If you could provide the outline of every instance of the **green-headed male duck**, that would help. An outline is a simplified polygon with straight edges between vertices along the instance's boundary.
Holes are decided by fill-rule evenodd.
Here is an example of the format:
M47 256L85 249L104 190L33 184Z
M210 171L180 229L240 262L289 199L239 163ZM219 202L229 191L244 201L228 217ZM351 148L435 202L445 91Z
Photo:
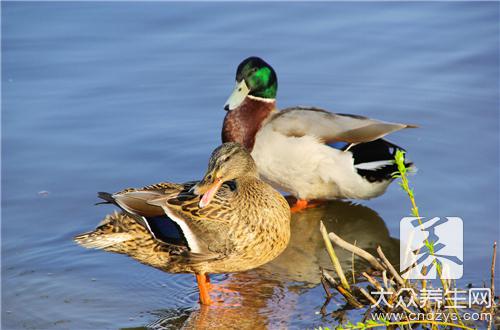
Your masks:
M256 163L261 177L276 188L294 195L298 199L291 211L297 211L307 207L311 200L346 199L368 199L382 195L393 179L391 174L397 170L394 160L395 151L401 148L383 139L385 135L404 128L417 127L412 125L380 121L356 115L332 113L321 109L309 107L295 107L277 111L276 106L276 97L278 82L276 73L270 65L258 57L251 57L246 59L238 66L236 74L236 87L223 108L228 112L223 121L222 142L239 142L249 150Z

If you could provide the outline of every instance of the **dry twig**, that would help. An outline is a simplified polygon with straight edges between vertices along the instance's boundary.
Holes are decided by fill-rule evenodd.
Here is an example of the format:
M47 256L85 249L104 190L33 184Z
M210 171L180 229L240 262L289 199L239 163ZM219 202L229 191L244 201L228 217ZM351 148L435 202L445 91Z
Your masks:
M347 290L332 277L327 271L323 269L322 272L323 277L325 278L332 288L335 288L346 300L350 305L356 308L362 308L365 306L364 305L360 303L356 297L349 291Z
M497 247L497 242L494 242L493 247L493 252L491 270L491 283L490 285L492 301L490 309L490 314L491 316L488 322L488 329L492 329L493 324L495 316L495 289L494 285L495 273L496 255Z
M320 223L320 231L322 235L329 255L336 272L339 278L344 289L350 291L350 287L343 271L337 256L332 245L325 227L322 221Z
M355 254L368 262L376 269L381 271L385 269L376 258L369 253L362 249L344 240L338 236L334 232L330 232L328 235L331 241L340 247Z
M398 283L400 286L404 287L405 285L405 283L401 276L399 274L394 267L389 261L386 257L382 250L380 246L378 246L377 249L377 251L380 257L384 263L386 265L387 269Z

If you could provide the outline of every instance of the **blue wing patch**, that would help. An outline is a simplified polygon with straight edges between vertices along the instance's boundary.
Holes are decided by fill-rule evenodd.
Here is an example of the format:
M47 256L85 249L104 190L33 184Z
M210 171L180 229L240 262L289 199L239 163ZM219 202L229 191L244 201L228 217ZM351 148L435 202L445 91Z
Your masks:
M341 141L336 141L334 142L328 143L327 145L333 148L340 150L344 150L349 144L349 143Z
M156 217L151 217L145 218L156 238L164 242L168 243L177 244L181 244L185 242L185 239L181 230L179 226L169 218L166 216L160 216Z

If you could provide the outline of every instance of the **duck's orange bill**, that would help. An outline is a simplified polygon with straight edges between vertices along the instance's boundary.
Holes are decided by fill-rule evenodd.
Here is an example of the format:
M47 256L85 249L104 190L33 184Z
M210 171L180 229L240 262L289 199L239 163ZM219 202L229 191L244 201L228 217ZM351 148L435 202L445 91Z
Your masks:
M208 205L211 201L222 184L223 183L221 179L220 178L215 180L215 181L209 188L202 197L199 203L199 207L202 208Z

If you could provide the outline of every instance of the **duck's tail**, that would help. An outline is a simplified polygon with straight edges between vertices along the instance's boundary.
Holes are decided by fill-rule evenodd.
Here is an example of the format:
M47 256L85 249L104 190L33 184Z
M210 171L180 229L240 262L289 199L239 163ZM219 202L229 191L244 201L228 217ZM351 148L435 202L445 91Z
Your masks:
M120 250L124 249L127 242L139 238L146 238L150 236L147 230L143 226L138 224L136 220L130 216L123 213L114 212L114 213L107 215L105 219L99 224L95 230L75 236L74 241L82 246L87 248L100 249L108 251L121 253Z
M95 230L75 236L74 241L84 247L94 249L99 249L111 252L127 255L144 264L166 271L179 272L176 268L176 264L170 262L173 255L178 256L188 249L184 246L173 245L156 240L149 230L142 225L135 215L115 212L110 214L99 224Z
M357 173L366 179L371 182L391 180L393 179L393 173L397 172L398 168L395 162L395 155L397 150L405 151L406 150L383 139L379 139L374 141L359 144L352 146L349 150L353 155L354 163ZM410 171L415 172L417 167L410 161L405 161L406 167L410 169Z

